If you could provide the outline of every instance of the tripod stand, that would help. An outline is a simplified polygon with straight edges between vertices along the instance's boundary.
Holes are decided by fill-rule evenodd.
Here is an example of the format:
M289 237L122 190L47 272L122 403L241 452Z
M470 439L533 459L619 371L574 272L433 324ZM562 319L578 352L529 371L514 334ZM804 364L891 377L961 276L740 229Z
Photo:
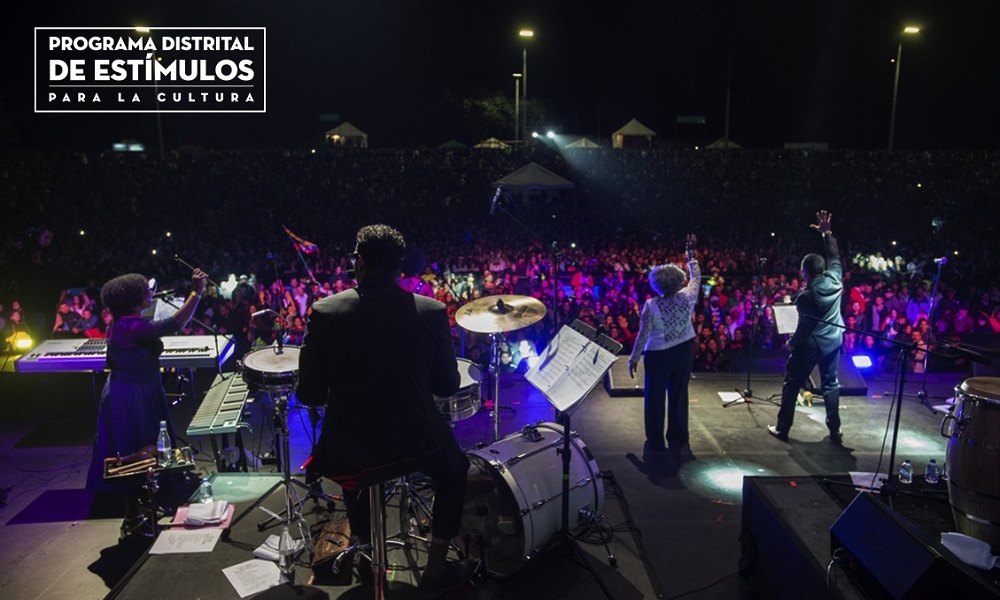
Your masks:
M931 403L927 391L927 386L928 366L930 353L925 351L922 358L923 375L921 389L911 396L918 398L923 405L934 414L938 412ZM946 257L933 260L937 265L937 271L933 283L928 313L928 320L930 324L928 331L928 338L933 334L934 329L935 313L934 314L936 294L942 266L947 263ZM927 339L923 342L929 345L931 340ZM943 400L943 397L938 397L939 400ZM905 397L910 394L904 394Z
M305 538L312 542L308 537L308 525L302 515L301 509L307 498L326 501L331 512L336 500L342 499L322 492L322 478L311 479L308 469L312 456L308 458L301 468L307 469L306 484L291 477L289 431L287 421L288 401L291 395L288 389L273 389L268 392L274 404L274 420L275 434L278 438L278 444L283 476L282 483L286 492L286 507L279 513L272 514L268 519L257 523L258 531L264 531L276 519L287 525L293 519L307 532ZM309 412L313 428L313 439L315 439L315 429L321 417L310 407ZM294 485L306 494L301 498L296 492ZM291 509L293 492L295 496L295 513Z
M745 388L741 391L737 388L735 391L741 396L732 400L723 402L723 407L726 408L738 403L752 403L753 400L778 404L773 401L774 396L767 398L755 396L750 386L753 364L754 346L756 345L759 331L760 321L759 314L760 306L758 302L761 287L763 267L766 262L766 258L761 257L759 260L759 266L757 279L758 283L757 287L753 290L751 333L749 344L747 372L747 382Z

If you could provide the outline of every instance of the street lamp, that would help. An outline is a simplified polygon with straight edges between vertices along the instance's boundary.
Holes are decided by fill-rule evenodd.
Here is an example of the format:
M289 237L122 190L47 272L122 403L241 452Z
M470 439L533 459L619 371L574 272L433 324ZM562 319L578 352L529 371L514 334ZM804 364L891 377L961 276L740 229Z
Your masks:
M888 145L888 151L892 153L894 142L894 134L899 81L901 64L901 55L903 43L902 35L899 40L896 60L891 115ZM906 26L902 33L906 35L913 35L919 33L920 28L913 26Z
M519 135L520 127L519 123L520 109L520 85L522 74L520 73L513 73L513 77L515 81L515 116L514 141L519 142Z
M523 104L524 116L522 124L525 132L524 138L527 139L527 85L528 81L527 58L527 46L526 43L523 47L522 77L523 83L521 91ZM525 38L525 43L529 37L533 38L534 34L533 30L527 29L523 29L518 32L520 37Z
M158 136L159 150L161 161L165 160L164 144L163 137L161 115L158 88L158 78L154 70L154 77L153 81L154 89L154 97L156 104L156 116ZM152 37L152 33L149 27L135 27L135 31L142 34L148 34ZM153 57L154 61L160 60L156 50L153 50ZM155 44L155 37L153 39Z

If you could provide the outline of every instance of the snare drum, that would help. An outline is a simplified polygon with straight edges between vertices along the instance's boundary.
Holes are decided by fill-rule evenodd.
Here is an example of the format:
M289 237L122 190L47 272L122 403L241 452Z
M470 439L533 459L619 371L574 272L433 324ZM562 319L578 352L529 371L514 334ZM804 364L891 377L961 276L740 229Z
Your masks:
M270 346L248 352L239 362L239 366L244 382L250 386L265 391L289 391L295 388L297 381L299 361L299 347L293 346L285 346L279 354L277 346Z
M481 406L481 393L482 371L478 365L466 359L458 358L458 367L461 378L459 390L453 395L446 397L434 396L435 403L441 414L446 417L448 421L455 422L468 418L476 414Z
M460 538L456 542L466 555L483 559L487 571L501 577L513 574L524 562L553 538L561 526L562 490L562 468L563 426L556 423L538 423L484 447L466 452L470 462ZM573 527L586 517L601 514L604 497L603 481L598 475L598 466L588 448L575 433L571 431L569 482L569 526Z

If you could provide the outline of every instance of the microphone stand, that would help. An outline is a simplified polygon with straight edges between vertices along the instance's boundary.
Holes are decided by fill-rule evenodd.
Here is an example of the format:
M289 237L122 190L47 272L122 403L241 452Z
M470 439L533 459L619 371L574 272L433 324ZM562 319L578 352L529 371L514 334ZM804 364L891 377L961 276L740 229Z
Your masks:
M936 415L937 411L930 402L926 387L928 374L928 366L930 353L925 353L923 360L923 375L921 387L914 396L919 399L924 406L933 414ZM930 299L930 307L928 317L930 324L928 331L928 338L926 341L929 347L931 342L930 338L934 333L934 314L936 294L942 266L945 262L939 262L936 258L937 270L933 283ZM937 399L944 399L941 396Z
M880 492L884 494L894 495L899 491L893 482L893 470L895 466L895 462L905 381L905 376L912 352L918 349L916 343L912 342L906 343L867 332L805 314L806 318L861 335L870 335L877 339L891 344L900 348L898 361L899 375L898 383L893 398L893 408L895 412L890 449L889 465L889 473L882 481ZM992 360L982 354L955 344L946 344L945 347L960 355L985 364L992 364ZM924 352L946 357L943 353L927 348Z
M500 209L532 236L544 245L550 248L553 260L552 267L552 301L554 330L558 331L560 324L558 308L558 268L557 264L560 257L564 259L572 266L577 267L576 261L562 252L554 239L550 241L535 232L522 220L506 208L504 200L512 201L508 192L504 187L496 200L495 207ZM490 215L494 214L491 209Z
M747 381L745 389L741 392L738 388L734 391L740 393L740 397L723 403L723 407L726 408L738 403L752 403L752 399L767 402L778 405L773 399L773 395L769 398L762 398L754 395L750 386L751 376L753 369L753 363L754 347L756 343L759 329L759 320L758 316L759 304L758 305L759 292L762 286L762 273L766 258L761 257L759 261L758 279L758 283L753 292L751 334L749 346L747 373Z

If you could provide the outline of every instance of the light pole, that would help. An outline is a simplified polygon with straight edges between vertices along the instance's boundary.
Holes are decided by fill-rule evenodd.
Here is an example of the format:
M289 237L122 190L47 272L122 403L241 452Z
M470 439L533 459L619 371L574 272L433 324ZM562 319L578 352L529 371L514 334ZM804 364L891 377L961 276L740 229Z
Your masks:
M515 81L515 112L514 110L515 121L514 134L515 132L514 141L519 142L519 133L520 127L519 123L520 111L520 85L522 74L520 73L514 73L513 77Z
M533 38L534 34L533 30L527 29L523 29L519 31L519 36L526 39L523 48L522 77L523 85L521 86L522 102L524 113L521 125L524 129L524 134L521 138L527 141L527 85L528 81L527 58L527 45L526 43L528 38Z
M159 149L161 161L165 160L164 144L163 137L162 126L158 88L158 78L154 69L153 73L154 97L156 104L156 115ZM135 29L138 33L149 34L155 44L155 40L150 29L146 27L136 27ZM153 61L159 61L160 59L156 50L153 50Z
M888 151L892 153L894 142L894 134L896 114L898 91L901 63L901 55L903 43L902 35L899 40L896 60L894 80L890 126L888 144ZM906 26L902 33L908 35L918 34L921 28L913 26Z

